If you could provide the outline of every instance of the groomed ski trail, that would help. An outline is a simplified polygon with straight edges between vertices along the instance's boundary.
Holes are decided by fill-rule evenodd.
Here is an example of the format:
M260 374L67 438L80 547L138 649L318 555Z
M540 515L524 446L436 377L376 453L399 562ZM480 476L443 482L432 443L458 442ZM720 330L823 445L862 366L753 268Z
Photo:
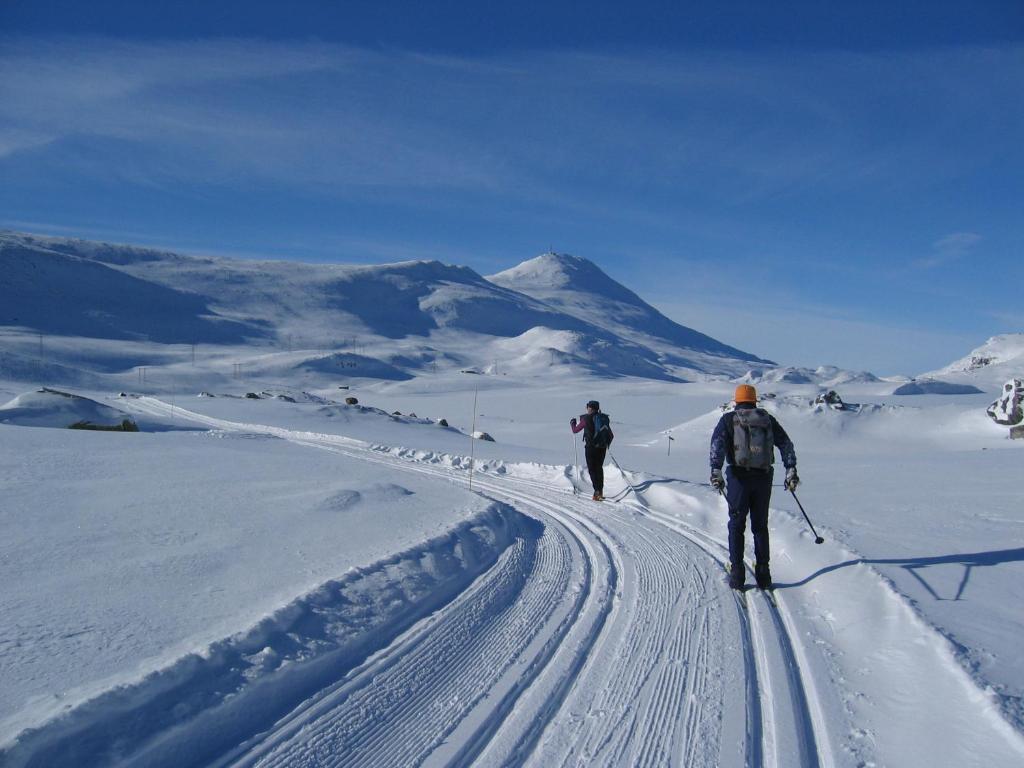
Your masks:
M474 488L539 520L568 549L578 588L574 602L564 593L551 613L528 613L543 598L527 597L525 577L505 608L509 616L540 615L543 627L510 643L501 642L509 630L495 615L479 624L465 624L468 606L502 572L497 566L457 600L409 631L425 638L446 624L479 627L477 637L500 642L497 657L473 647L472 632L464 635L467 644L450 652L438 643L436 656L422 657L448 671L428 678L413 707L395 704L382 731L372 722L378 710L352 711L346 701L327 702L331 691L321 692L266 734L257 734L233 753L234 765L392 765L397 752L363 752L362 741L350 750L339 724L345 717L374 744L411 745L400 753L413 765L679 765L820 766L873 764L875 749L849 748L859 729L835 685L843 686L812 646L822 642L808 631L806 614L798 620L785 597L774 604L754 591L743 608L719 576L726 557L724 543L640 498L620 504L597 504L541 481L485 473L474 479ZM465 484L465 465L444 466L340 436L229 422L174 408L154 398L138 398L136 406L155 415L183 418L220 430L273 435L303 445ZM401 638L371 660L398 672L413 658ZM963 687L962 670L949 668L940 658L918 662L949 678L948 689ZM993 733L1006 740L1006 754L1018 754L1021 740L996 717ZM454 676L477 680L472 704L447 692L460 687ZM402 699L411 693L382 676L369 683ZM512 553L501 562L527 567L526 553ZM499 659L500 670L473 667L474 660ZM431 720L423 710L432 702L446 714ZM358 689L359 669L339 685ZM552 545L538 543L532 563L546 562L540 549ZM435 728L441 738L427 739L421 731ZM975 719L985 729L989 712Z
M420 639L401 638L338 686L238 750L225 765L470 764L603 765L819 765L812 729L802 718L776 717L764 704L773 701L759 685L770 663L749 611L742 610L720 578L720 556L686 536L667 536L663 525L626 505L599 505L537 483L478 475L474 483L481 491L545 522L545 533L531 562L513 560L527 573L504 619L475 608L477 595L489 594L491 574L428 622L409 631ZM218 429L272 434L295 442L450 480L463 472L395 458L343 437L229 422L175 409L172 414ZM583 573L580 606L543 612L557 590L544 590L548 576L530 570L551 559L542 552L560 546L578 554L576 569ZM172 416L170 405L143 397L135 404L154 415ZM499 683L515 661L530 671L525 681ZM416 695L411 694L409 669L422 669L427 660L433 661L431 673L418 675ZM509 630L509 626L532 621L533 634ZM782 735L779 722L807 726ZM464 648L444 640L450 633L467 640ZM531 644L550 649L529 657ZM562 545L543 539L561 535Z

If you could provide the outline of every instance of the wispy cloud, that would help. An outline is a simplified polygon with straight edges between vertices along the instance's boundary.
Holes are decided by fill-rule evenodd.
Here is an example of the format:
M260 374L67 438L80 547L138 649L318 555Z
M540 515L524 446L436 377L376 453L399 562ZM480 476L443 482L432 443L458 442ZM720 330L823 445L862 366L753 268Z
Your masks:
M932 254L917 259L912 262L912 266L918 269L933 269L960 260L971 253L983 239L982 235L972 232L953 232L932 243Z
M961 152L934 153L960 129L959 116L1003 104L1003 124L1023 125L1024 110L1014 97L1024 79L1024 62L1018 49L887 55L820 53L779 58L764 54L646 54L611 56L576 53L525 54L475 59L353 49L338 45L231 40L131 43L96 39L5 40L0 55L0 160L22 153L91 174L123 175L129 182L283 183L365 194L382 187L421 190L452 188L592 205L622 206L636 190L665 191L677 184L723 204L813 188L819 191L945 174L1015 149L1008 131L987 130L987 141ZM623 189L622 198L602 200L596 189ZM998 82L987 76L994 70L1005 74Z

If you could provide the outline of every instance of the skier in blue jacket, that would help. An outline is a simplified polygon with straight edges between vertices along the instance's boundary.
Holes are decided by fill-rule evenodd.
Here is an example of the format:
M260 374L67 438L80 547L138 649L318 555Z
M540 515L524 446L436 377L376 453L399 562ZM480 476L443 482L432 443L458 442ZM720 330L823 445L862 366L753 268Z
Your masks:
M769 567L768 516L774 470L774 449L779 448L786 471L785 486L787 490L795 490L800 481L796 469L797 460L793 443L778 421L764 410L756 407L757 393L751 385L739 385L735 392L736 409L721 416L712 436L710 450L711 484L719 492L726 490L729 513L730 587L742 590L745 582L745 570L743 565L744 535L748 513L751 520L755 557L755 578L759 589L772 589L772 580ZM728 463L724 477L722 470L724 462Z

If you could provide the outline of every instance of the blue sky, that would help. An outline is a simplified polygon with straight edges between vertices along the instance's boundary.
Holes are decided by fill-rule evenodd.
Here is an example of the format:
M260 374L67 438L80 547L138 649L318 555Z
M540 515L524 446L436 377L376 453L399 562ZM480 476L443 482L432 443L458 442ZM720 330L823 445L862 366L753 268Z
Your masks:
M44 3L0 3L0 227L158 245L196 253L366 262L436 257L490 274L550 248L590 258L674 318L736 346L788 363L837 365L911 374L943 365L995 333L1024 331L1019 281L1024 221L1024 6L1020 3L865 3L841 12L827 3L732 3L728 12L706 10L708 4L652 3L624 12L622 3L575 6L521 2L500 10L473 3L293 3L207 3L160 12L143 3Z

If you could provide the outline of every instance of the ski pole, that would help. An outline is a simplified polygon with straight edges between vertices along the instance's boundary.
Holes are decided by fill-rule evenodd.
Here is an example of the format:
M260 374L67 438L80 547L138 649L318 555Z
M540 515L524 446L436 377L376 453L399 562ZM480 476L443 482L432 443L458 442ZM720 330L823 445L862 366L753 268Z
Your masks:
M611 460L622 476L629 490L635 495L639 501L639 497L637 494L635 489L629 481L625 473L620 466L609 449L608 451L608 455Z
M575 436L575 434L571 433L571 438L573 443L574 453L574 461L570 475L570 479L572 483L574 495L578 495L579 492L574 474L579 474L578 463L579 463L578 450L578 442Z
M824 540L816 531L807 514L802 506L793 489L789 490L798 505L810 528L815 536L815 544L822 544Z

